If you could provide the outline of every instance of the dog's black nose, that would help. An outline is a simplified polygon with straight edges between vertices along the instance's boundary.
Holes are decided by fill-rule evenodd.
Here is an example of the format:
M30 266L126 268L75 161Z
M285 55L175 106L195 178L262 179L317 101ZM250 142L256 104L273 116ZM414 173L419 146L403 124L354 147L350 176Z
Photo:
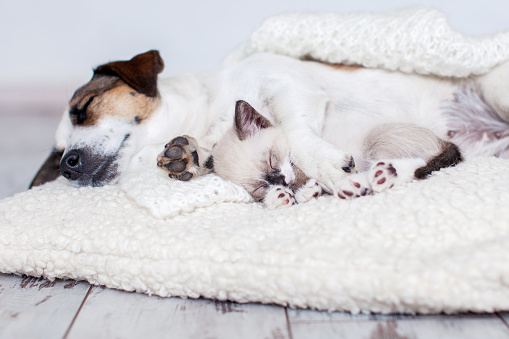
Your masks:
M74 184L80 186L102 186L107 183L111 182L116 178L118 166L115 161L116 161L117 154L113 155L106 155L95 152L89 148L73 148L66 151L62 158L60 165L60 171L63 177L69 180Z
M65 154L61 161L60 168L61 173L66 179L71 180L75 180L79 179L82 174L82 158L80 152L77 150L72 150Z

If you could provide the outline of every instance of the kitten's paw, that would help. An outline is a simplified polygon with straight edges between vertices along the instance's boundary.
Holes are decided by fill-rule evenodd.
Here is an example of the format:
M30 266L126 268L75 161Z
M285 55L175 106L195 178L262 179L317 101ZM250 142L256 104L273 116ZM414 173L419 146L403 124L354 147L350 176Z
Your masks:
M263 201L265 205L269 208L273 209L292 206L297 203L296 202L293 192L289 188L282 186L272 186L267 193Z
M399 180L397 171L391 162L380 161L372 166L369 172L369 177L371 182L371 186L373 190L373 192L378 193L382 192L393 187Z
M322 191L323 191L321 187L315 179L309 179L295 194L295 198L298 204L299 203L304 203L310 201L311 199L319 197L322 193Z
M324 190L330 193L334 192L336 184L344 178L349 175L356 172L355 162L352 156L348 153L346 153L332 147L331 147L317 149L303 161L299 161L298 165L308 177L315 178L320 184Z
M401 159L385 159L377 161L370 169L368 175L374 192L377 193L382 192L395 186L403 183L410 182L415 179L414 173L416 169L426 165L426 160L419 158L403 158Z
M189 136L184 135L175 138L165 145L164 150L157 156L157 165L169 174L169 177L182 181L189 181L194 177L209 173L213 168L213 159L210 152L200 147L195 139Z
M336 185L335 190L335 195L341 199L345 199L348 200L372 194L373 192L372 188L367 176L366 172L354 174L342 180Z

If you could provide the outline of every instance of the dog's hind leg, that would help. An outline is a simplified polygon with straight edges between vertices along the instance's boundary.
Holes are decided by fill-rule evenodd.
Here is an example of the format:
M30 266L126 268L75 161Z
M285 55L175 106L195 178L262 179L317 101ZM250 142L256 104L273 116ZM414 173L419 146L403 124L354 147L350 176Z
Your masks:
M486 74L479 77L474 81L480 84L481 92L488 104L495 109L500 117L505 121L509 121L509 62L506 62L496 67Z
M157 156L157 165L169 174L169 177L182 181L188 181L197 176L200 176L209 173L213 171L213 158L210 151L200 147L195 139L189 136L185 135L174 138L165 145L164 150Z

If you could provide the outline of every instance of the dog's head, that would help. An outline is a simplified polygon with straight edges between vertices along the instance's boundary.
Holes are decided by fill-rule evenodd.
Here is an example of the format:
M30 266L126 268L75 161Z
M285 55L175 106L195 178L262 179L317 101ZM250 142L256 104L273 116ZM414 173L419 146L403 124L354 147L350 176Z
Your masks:
M164 68L163 62L157 51L150 51L134 57L130 60L113 62L97 67L91 80L75 92L58 128L56 137L57 143L56 148L34 180L33 186L52 180L57 176L55 169L60 156L60 174L78 186L100 186L115 182L123 169L135 154L148 135L147 124L160 105L160 98L157 88L157 76Z

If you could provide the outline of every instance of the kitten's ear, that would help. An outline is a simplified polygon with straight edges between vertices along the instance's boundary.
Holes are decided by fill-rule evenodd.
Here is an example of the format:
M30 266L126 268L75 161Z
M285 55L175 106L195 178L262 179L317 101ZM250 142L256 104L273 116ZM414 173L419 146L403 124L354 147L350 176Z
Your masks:
M250 136L256 135L261 129L267 128L272 126L271 122L259 113L248 103L242 100L238 100L236 104L235 113L235 119L234 123L237 134L240 140L243 140Z

